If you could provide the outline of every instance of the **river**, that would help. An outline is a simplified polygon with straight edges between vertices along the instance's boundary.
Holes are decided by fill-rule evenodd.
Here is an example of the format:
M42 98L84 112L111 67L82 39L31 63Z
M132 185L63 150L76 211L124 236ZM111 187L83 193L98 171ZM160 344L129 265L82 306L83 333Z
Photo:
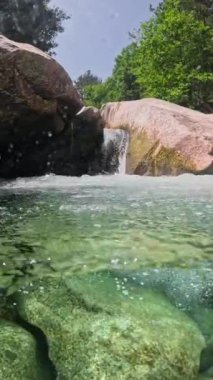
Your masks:
M127 298L135 298L127 284L135 284L141 300L145 289L160 289L175 307L191 315L207 337L213 336L213 324L210 320L213 304L213 276L212 272L213 246L213 177L209 176L198 177L191 175L184 175L177 177L161 177L157 178L120 175L73 178L48 175L44 177L24 179L1 183L0 198L0 288L7 289L9 293L24 286L35 278L57 273L71 281L76 276L95 276L103 288L109 273L113 274L117 292ZM208 310L208 330L200 323L202 312L206 315ZM199 305L199 313L194 313L195 306Z

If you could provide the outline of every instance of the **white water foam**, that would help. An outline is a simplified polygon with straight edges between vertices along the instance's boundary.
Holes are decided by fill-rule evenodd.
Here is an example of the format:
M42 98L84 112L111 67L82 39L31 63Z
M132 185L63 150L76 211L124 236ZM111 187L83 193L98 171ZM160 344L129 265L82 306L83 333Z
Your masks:
M208 175L204 176L195 176L191 174L184 174L177 177L168 177L164 176L160 177L153 177L129 175L103 175L93 176L85 175L81 177L72 177L50 174L42 177L22 178L17 178L16 180L6 181L0 181L0 190L11 190L15 189L20 190L54 189L67 189L75 187L99 187L103 188L108 187L124 189L130 189L148 191L152 190L158 193L166 192L169 190L180 193L183 192L198 193L201 197L204 192L208 192L213 198L213 176Z
M107 127L104 131L104 142L103 147L104 159L103 168L106 172L115 173L123 175L126 174L126 161L129 142L129 134L125 130L119 129L107 129Z
M119 161L118 174L125 175L126 173L127 155L129 143L129 135L127 131L122 130L122 134L121 132L122 137L120 145L119 156Z

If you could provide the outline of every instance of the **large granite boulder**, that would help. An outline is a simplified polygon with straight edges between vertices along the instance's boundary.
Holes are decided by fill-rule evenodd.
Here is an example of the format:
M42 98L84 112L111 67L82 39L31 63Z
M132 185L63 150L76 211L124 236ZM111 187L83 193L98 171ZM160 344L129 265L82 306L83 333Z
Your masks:
M0 177L10 177L40 175L52 172L59 174L76 175L87 174L91 163L90 159L95 157L92 152L96 151L96 142L92 141L95 130L93 126L93 133L87 133L87 153L82 156L81 152L84 151L85 143L79 136L82 132L82 128L75 131L72 122L74 117L83 107L82 101L70 78L64 69L52 58L33 46L12 41L1 35L0 40Z
M107 128L122 129L128 130L130 134L130 143L127 158L127 173L131 174L146 175L176 175L187 172L198 174L213 174L213 115L208 115L164 101L156 99L143 99L143 100L109 103L102 107L101 114L105 122Z
M73 137L74 143L72 148L74 157L79 157L80 155L80 160L78 160L78 170L81 171L81 174L87 173L88 174L98 174L101 170L102 151L103 137L104 123L99 110L93 107L83 107L77 114L74 118L72 123L73 129Z
M205 345L204 338L195 323L183 313L175 308L164 296L152 291L142 292L129 286L124 282L123 286L118 285L118 278L107 274L96 274L76 278L72 276L64 280L51 277L33 282L30 288L19 294L17 300L19 313L24 320L36 327L45 334L49 349L49 358L53 362L59 378L65 380L98 379L147 380L151 379L160 380L180 380L184 379L195 380L198 374L201 352Z

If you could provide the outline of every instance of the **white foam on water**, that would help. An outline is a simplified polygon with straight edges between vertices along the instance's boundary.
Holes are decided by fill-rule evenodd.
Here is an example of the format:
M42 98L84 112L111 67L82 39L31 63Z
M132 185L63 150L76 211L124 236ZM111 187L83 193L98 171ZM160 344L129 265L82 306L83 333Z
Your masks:
M75 187L86 188L98 187L103 188L108 187L112 187L124 189L128 189L134 192L136 190L144 190L165 193L169 190L176 192L183 192L185 191L193 193L199 193L201 194L206 191L213 196L213 176L208 175L204 176L195 176L191 174L186 174L175 177L168 177L164 176L160 177L152 177L129 175L105 175L91 176L85 175L81 177L58 176L58 175L51 174L40 177L24 178L19 178L15 180L5 181L0 181L0 190L10 190L15 189L24 190L54 189L67 189Z

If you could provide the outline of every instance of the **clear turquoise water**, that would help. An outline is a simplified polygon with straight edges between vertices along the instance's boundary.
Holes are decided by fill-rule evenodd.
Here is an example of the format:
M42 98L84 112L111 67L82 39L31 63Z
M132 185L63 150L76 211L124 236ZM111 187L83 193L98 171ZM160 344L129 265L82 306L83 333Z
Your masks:
M51 264L54 269L71 273L79 273L97 270L110 269L125 271L143 268L199 268L210 273L213 255L213 177L195 177L186 175L176 178L148 178L124 176L71 178L52 176L27 180L20 180L2 185L0 192L0 266L2 274L13 269L16 264L21 267L25 261L35 263L43 260L38 271L46 270L46 262Z
M123 176L71 178L52 176L47 176L42 178L25 180L2 184L0 191L0 266L2 273L13 268L15 262L20 266L25 259L34 263L43 260L49 262L55 269L65 272L78 273L105 269L126 270L140 270L140 268L198 268L210 272L212 263L213 251L213 177L195 177L186 175L175 178L150 178Z
M110 176L71 178L52 176L2 183L0 190L0 288L10 292L37 277L41 277L49 273L60 273L69 280L80 275L93 276L103 289L107 273L114 277L115 291L131 299L131 287L133 283L142 299L144 289L156 289L166 295L172 303L190 314L202 325L202 330L208 337L213 335L213 321L211 321L213 302L213 276L212 272L213 246L213 176L195 177L187 174L176 178L151 178L115 175Z

